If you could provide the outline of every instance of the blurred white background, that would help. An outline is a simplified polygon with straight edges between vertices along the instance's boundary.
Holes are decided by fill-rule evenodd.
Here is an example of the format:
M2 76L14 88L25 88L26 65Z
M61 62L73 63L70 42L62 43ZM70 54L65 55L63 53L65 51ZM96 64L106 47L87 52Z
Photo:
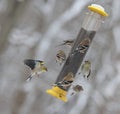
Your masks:
M63 114L120 114L120 45L120 31L120 1L118 0L0 0L0 114ZM69 52L70 48L61 47L57 47L63 40L72 39L76 38L78 34L86 12L87 12L87 6L93 3L97 3L101 5L105 8L109 15L110 16L106 18L105 22L97 32L86 56L86 59L89 59L92 63L92 73L90 79L87 81L81 78L81 82L84 88L84 91L70 98L69 97L69 102L65 103L47 94L46 94L45 90L50 88L55 81L62 67L55 63L55 56L58 49L63 49L67 52ZM45 60L45 63L48 68L48 72L41 75L39 78L35 77L30 83L26 83L26 79L30 72L28 68L23 64L23 60L27 58Z

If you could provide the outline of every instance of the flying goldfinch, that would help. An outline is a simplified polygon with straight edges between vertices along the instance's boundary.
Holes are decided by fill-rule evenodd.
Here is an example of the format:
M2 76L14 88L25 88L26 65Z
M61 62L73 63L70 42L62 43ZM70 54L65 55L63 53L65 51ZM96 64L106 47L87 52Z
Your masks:
M59 46L63 45L67 45L72 47L74 42L74 39L70 40L64 40L62 44L59 45Z
M60 49L56 55L56 62L60 64L61 65L66 59L66 55L64 51L61 50Z
M80 72L84 77L88 79L89 75L90 77L91 71L91 63L88 59L87 61L85 61L83 65L81 67L81 72Z
M25 61L24 59L24 64L28 66L29 68L30 66L31 71L31 75L28 77L26 81L30 81L32 78L32 77L36 75L39 76L39 74L41 74L43 72L47 72L47 68L48 67L44 66L44 61L37 60L27 59Z
M91 42L92 41L88 38L86 38L82 40L78 46L75 51L76 53L76 51L81 53L85 53L89 46Z
M71 93L71 95L74 95L76 93L80 93L78 92L83 91L83 87L79 85L75 85L77 86L73 86L73 88L72 88L74 92Z
M74 80L74 76L72 72L70 72L62 79L63 80L55 84L52 85L55 86L59 86L64 88L65 90L68 86L69 88Z

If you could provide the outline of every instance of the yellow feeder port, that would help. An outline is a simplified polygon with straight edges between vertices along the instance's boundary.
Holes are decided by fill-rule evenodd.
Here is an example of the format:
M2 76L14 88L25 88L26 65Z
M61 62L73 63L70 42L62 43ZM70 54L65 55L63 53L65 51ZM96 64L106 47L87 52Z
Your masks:
M65 102L67 102L67 96L66 98L67 92L66 91L62 89L57 86L53 86L55 87L52 87L52 89L46 90L47 93Z
M88 9L99 14L103 16L108 16L108 15L105 11L103 7L97 4L93 4L89 6L88 5Z

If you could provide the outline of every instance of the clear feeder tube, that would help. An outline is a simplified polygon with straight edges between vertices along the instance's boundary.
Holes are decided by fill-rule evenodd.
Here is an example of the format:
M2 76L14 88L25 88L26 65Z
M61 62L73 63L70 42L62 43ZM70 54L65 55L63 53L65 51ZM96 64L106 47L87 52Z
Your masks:
M109 15L104 11L104 8L99 5L93 4L89 6L88 5L89 12L86 13L86 16L83 22L82 26L78 35L68 56L68 57L61 71L60 72L56 81L55 84L62 81L64 77L70 73L72 73L75 78L75 76L76 74L81 65L82 62L88 50L93 39L95 35L97 30L99 29L101 25L104 21L105 17ZM55 86L51 89L47 90L47 93L51 94L53 96L66 102L67 100L66 95L68 90L70 86L69 86L66 88L60 85L56 85L58 86ZM81 51L76 50L80 48L80 46L84 48L85 47L87 47L83 50ZM86 45L85 43L86 41Z
M82 28L86 29L84 30L93 31L97 31L100 27L101 25L104 21L104 17L94 12L89 11L89 12L86 13L86 16L84 21L82 25Z

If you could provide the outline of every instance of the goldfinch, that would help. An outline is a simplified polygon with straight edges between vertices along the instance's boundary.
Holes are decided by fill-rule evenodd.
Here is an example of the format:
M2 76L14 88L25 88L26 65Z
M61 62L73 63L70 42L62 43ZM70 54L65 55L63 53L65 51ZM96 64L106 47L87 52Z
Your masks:
M31 75L28 77L26 81L30 81L32 78L32 77L36 75L39 76L39 74L43 73L41 72L46 72L47 70L47 68L48 67L44 66L44 61L36 60L29 59L25 59L24 62L24 64L28 66L29 68L30 66L31 71Z
M71 95L74 95L76 93L80 93L78 92L83 91L83 87L80 85L75 85L77 86L73 86L72 88L74 92L71 93Z
M91 72L91 63L88 59L87 61L85 61L83 65L81 67L81 72L80 73L86 78L88 78L90 76Z
M58 45L60 46L63 45L67 45L71 47L73 46L74 40L74 39L70 40L64 40L62 44Z
M55 86L59 86L64 88L65 90L68 86L69 88L74 80L74 76L72 72L70 72L62 79L63 80L55 84L52 85Z
M92 41L88 38L84 38L86 39L83 39L75 50L75 52L84 53L85 53L89 46L91 42Z
M56 55L56 62L60 64L61 65L66 59L66 55L64 51L61 50L60 49Z

